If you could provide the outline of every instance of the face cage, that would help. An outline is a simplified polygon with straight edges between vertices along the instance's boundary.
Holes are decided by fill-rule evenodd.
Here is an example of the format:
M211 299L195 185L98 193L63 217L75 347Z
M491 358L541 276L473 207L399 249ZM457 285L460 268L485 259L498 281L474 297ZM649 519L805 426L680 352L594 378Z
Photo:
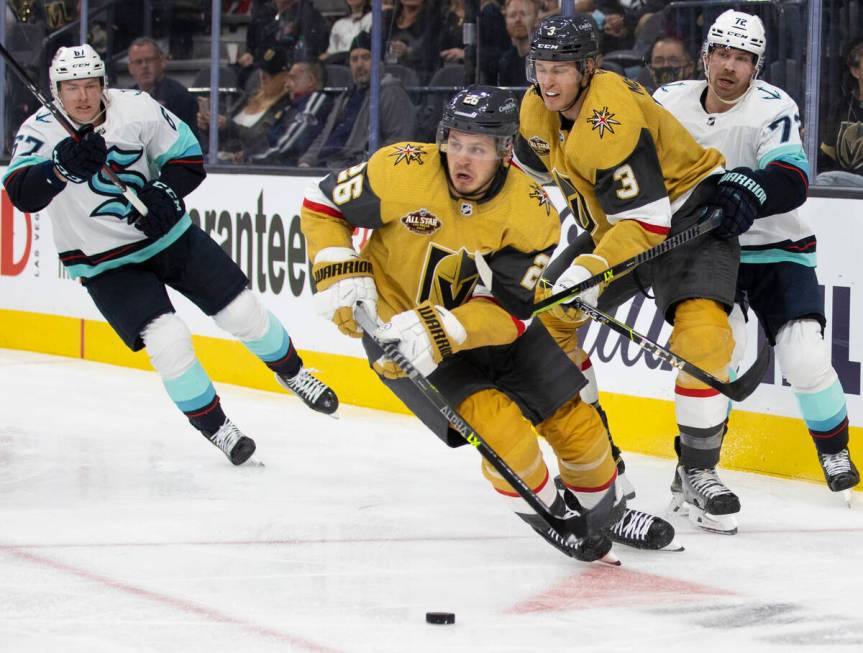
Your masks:
M538 84L536 73L536 60L535 56L529 53L525 60L526 74L527 81L532 84ZM585 65L587 59L595 59L595 56L589 56L579 59L540 59L540 61L565 62L572 62L576 64L576 68L580 74L585 75Z
M495 139L496 151L496 159L505 160L511 156L512 149L514 140L514 136L505 136L490 134L484 134L491 136ZM461 130L457 128L439 125L436 137L436 144L439 150L442 154L446 154L448 149L447 143L450 130L453 129L470 134L482 134L482 132L471 132L467 130Z

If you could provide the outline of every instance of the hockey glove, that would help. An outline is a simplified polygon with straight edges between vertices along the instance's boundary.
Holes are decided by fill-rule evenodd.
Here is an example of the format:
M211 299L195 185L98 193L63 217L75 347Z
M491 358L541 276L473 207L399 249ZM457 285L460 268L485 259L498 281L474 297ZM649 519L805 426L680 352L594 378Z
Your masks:
M316 289L313 299L316 311L321 317L333 321L342 333L357 338L362 336L362 330L355 321L353 311L358 302L362 302L375 320L377 320L376 304L378 297L373 275L372 262L360 260L356 251L348 247L330 247L321 250L316 256L313 271Z
M53 163L58 172L70 182L78 184L83 183L99 171L106 162L107 158L107 146L102 135L94 132L92 125L87 125L78 131L78 143L71 137L65 138L56 145L52 154Z
M424 377L430 375L444 358L457 352L459 346L467 340L467 332L459 320L448 310L440 306L432 306L430 302L424 302L415 309L396 314L389 323L381 325L375 332L375 337L382 341L397 342L399 350ZM387 379L397 379L406 375L401 368L385 357L381 357L373 365L376 372Z
M751 227L767 200L766 192L756 179L752 170L746 167L740 167L724 173L718 183L714 200L714 204L723 210L722 224L714 231L719 238L732 238L745 232Z
M570 267L565 270L556 281L552 289L553 293L557 293L577 285L608 268L607 262L601 257L592 255L579 255ZM559 320L575 322L581 325L587 318L581 312L568 306L566 302L555 306L551 311L553 316ZM596 307L602 285L598 284L578 294L577 298L585 303ZM591 270L596 267L596 271Z
M178 196L172 188L163 182L157 180L147 182L137 193L138 197L148 210L147 216L143 216L132 206L127 221L152 239L158 239L169 232L185 214L185 208L183 200Z

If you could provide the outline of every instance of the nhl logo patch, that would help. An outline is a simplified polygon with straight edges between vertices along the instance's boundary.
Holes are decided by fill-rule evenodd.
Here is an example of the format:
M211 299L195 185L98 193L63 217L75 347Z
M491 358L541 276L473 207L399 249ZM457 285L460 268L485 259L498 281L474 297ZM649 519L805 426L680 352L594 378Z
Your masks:
M426 236L431 236L442 227L442 222L438 217L431 213L426 208L422 208L417 211L412 212L400 218L400 221L406 229L417 235Z
M462 216L469 217L473 215L474 209L473 203L468 201L462 201L459 207L459 211Z
M528 143L531 148L537 155L544 156L550 154L550 144L539 136L533 136L528 139Z

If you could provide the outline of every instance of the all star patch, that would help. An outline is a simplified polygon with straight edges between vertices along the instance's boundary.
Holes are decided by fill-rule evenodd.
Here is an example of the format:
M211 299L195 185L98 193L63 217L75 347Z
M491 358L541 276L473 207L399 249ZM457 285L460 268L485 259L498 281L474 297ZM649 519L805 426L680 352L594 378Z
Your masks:
M550 144L540 137L535 135L528 139L528 143L533 151L538 155L545 156L550 153Z
M592 130L599 130L599 135L601 139L604 135L605 131L608 130L611 134L615 133L612 125L620 125L621 123L613 118L616 114L609 112L607 106L598 111L593 109L593 116L588 118L587 117L587 122L592 124Z
M430 236L439 230L442 226L442 221L435 215L431 213L425 208L422 208L417 211L412 212L400 218L400 221L406 229L415 234L423 236Z
M529 194L529 198L535 199L540 207L544 207L547 215L550 215L551 207L551 202L549 197L543 187L537 184L531 184L531 190Z
M472 202L466 201L462 201L459 207L459 211L462 216L469 217L473 215L474 210L474 206Z
M411 162L416 161L419 165L423 165L422 157L424 153L423 149L418 146L407 143L404 146L395 146L395 152L391 153L388 157L395 157L394 166L399 164L400 162L405 161L406 165L410 165Z

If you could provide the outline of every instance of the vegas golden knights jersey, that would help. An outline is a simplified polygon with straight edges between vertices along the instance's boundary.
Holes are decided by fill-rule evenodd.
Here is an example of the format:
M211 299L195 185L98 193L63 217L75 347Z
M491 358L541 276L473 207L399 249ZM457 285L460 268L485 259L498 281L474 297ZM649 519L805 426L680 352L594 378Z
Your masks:
M427 300L452 310L468 331L471 347L510 342L520 335L531 312L536 285L558 241L560 229L559 217L544 190L524 173L511 167L498 191L491 198L478 202L451 196L444 164L435 144L398 143L378 150L369 161L326 177L306 194L301 211L302 230L306 236L311 260L325 247L352 247L351 236L353 229L363 227L375 229L359 256L371 263L379 296L378 313L384 321ZM481 284L472 255L480 250L494 272L493 295Z
M531 89L523 99L520 116L521 124L516 149L517 163L536 178L551 177L560 189L579 224L591 234L597 246L595 253L613 265L663 240L669 231L673 212L683 205L694 187L709 174L719 171L724 162L718 150L701 147L681 124L638 84L610 72L596 70L578 116L573 122L547 109L536 89Z

